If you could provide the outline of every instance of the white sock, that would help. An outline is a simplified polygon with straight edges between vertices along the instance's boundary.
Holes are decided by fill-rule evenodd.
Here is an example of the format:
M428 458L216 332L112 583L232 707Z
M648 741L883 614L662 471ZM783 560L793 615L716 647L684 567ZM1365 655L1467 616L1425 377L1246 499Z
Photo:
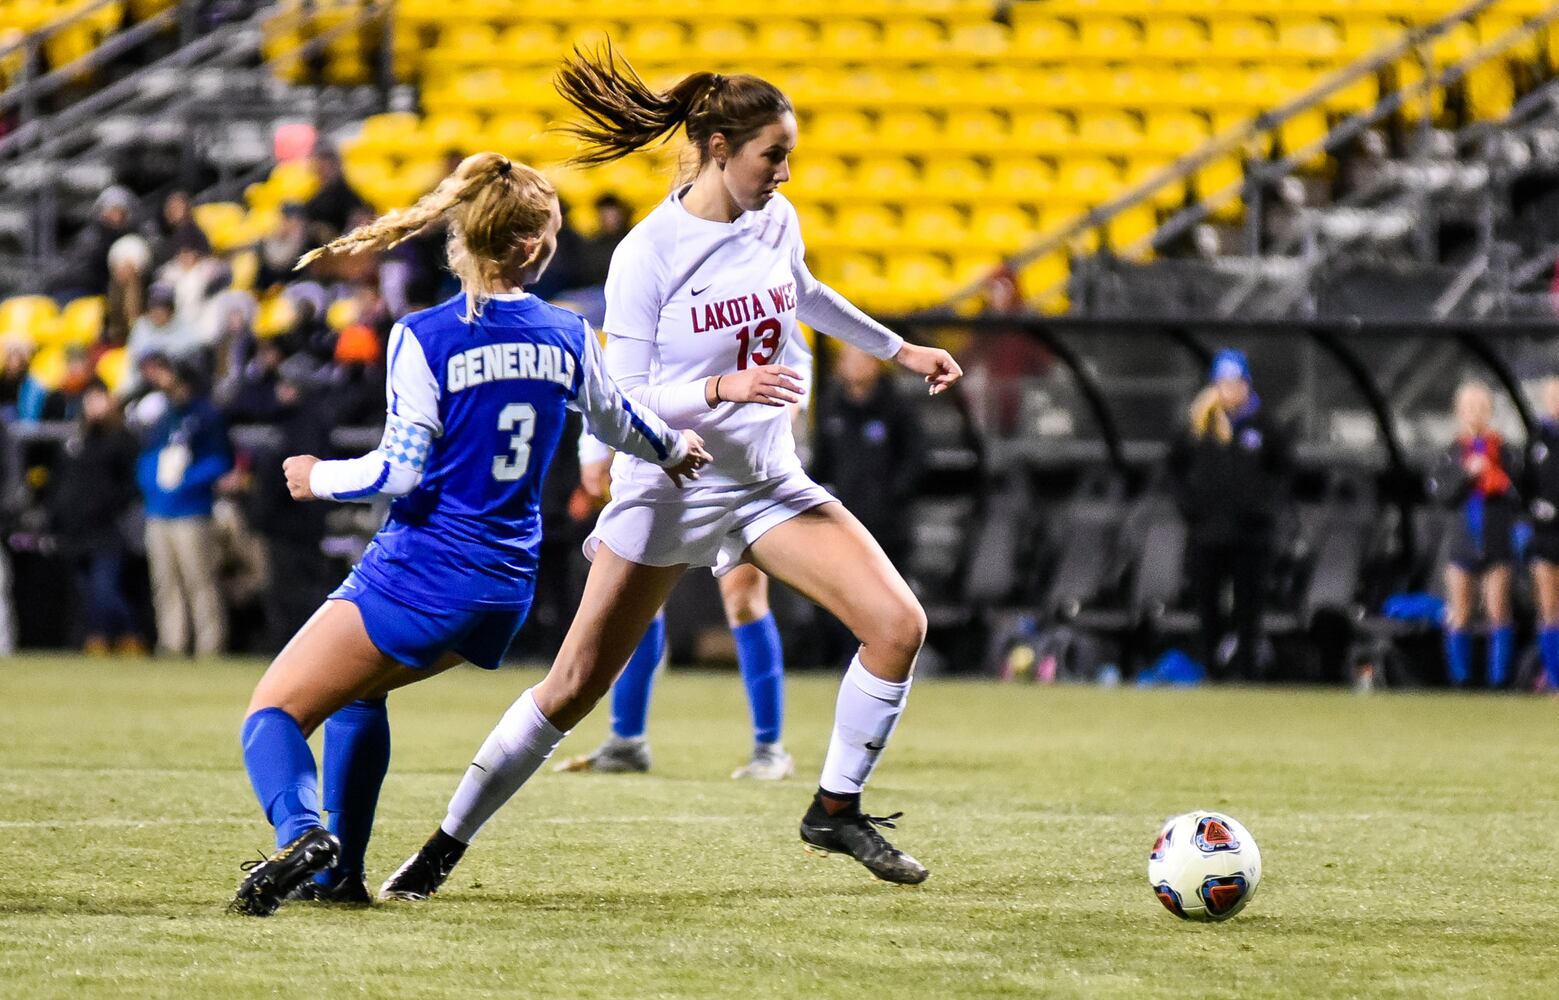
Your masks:
M901 715L911 684L909 680L896 683L873 676L857 657L853 658L842 682L836 705L835 723L820 781L823 791L858 795L871 775Z
M480 829L544 763L567 734L559 731L544 716L534 700L532 689L527 689L510 708L485 740L451 800L447 815L441 826L445 834L469 844Z

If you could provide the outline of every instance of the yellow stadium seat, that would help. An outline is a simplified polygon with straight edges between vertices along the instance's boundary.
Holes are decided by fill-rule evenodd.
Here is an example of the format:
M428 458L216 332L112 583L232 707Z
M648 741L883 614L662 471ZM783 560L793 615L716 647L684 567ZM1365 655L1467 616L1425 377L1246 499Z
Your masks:
M1072 202L1093 206L1110 199L1119 193L1121 186L1121 171L1110 160L1098 157L1075 157L1063 161L1058 168L1054 193L1056 200Z
M803 60L817 44L817 31L810 22L780 18L760 21L754 40L754 52L769 59L782 60Z
M879 249L895 243L899 236L899 222L894 213L883 205L871 203L841 205L836 212L836 226L841 244L864 249Z
M217 253L224 253L238 245L246 210L243 205L231 202L196 204L191 210L193 219L209 240L213 251Z
M327 327L333 331L338 332L347 326L357 322L360 310L357 301L351 298L343 298L331 303L327 308L325 318Z
M296 311L290 299L278 293L260 301L253 326L254 335L263 339L280 335L288 332L296 320Z
M21 334L36 342L47 339L52 332L52 328L58 317L58 308L52 299L41 295L25 295L9 298L0 303L0 335Z
M536 54L540 56L555 57L564 53L566 47L558 32L556 22L527 19L505 26L499 35L499 47L507 54Z
M972 214L968 231L963 240L962 246L1006 255L1014 253L1033 242L1039 236L1034 218L1017 206L987 205L976 208Z
M1488 63L1473 67L1468 73L1463 84L1469 111L1477 118L1487 120L1499 120L1509 115L1515 104L1515 81L1505 60L1496 59Z
M1002 258L998 255L988 253L960 254L953 261L951 271L952 287L957 288L971 286L985 281L1002 265Z
M685 57L688 51L688 33L681 24L671 21L644 21L632 24L623 41L623 50L632 54L632 59L645 63L678 60Z
M1147 117L1142 151L1161 155L1180 156L1188 154L1207 142L1211 137L1211 126L1203 116L1191 111L1168 109L1154 112Z
M1142 51L1145 56L1159 61L1191 61L1204 57L1209 48L1209 34L1203 23L1186 17L1154 17L1146 21Z
M451 151L474 152L483 128L481 119L469 112L440 112L425 117L416 135L415 154L424 155L431 152L441 154Z
M993 21L961 23L955 26L950 33L948 41L948 50L967 59L990 61L1009 57L1014 51L1013 33L1005 26Z
M1106 155L1132 153L1141 147L1144 141L1143 128L1135 117L1122 111L1093 111L1080 114L1078 121L1077 136L1073 148L1079 152L1100 153Z
M867 142L877 143L872 133L879 132L881 141L886 141L895 149L901 141L917 141L912 131L908 137L903 137L903 128L897 123L890 123L886 115L878 127L874 128L871 117L859 109L834 109L816 114L798 139L805 152L828 151L839 153L852 153L860 151Z
M1077 52L1083 56L1105 59L1130 60L1137 56L1143 44L1142 34L1136 24L1124 18L1109 16L1086 16L1077 18L1078 34Z
M801 223L802 236L808 245L834 245L836 232L834 213L822 204L804 200L794 205Z
M963 244L966 224L962 215L948 204L932 204L919 205L905 211L900 239L901 245L920 249L944 251Z
M699 23L694 27L690 44L690 52L719 54L722 58L739 61L755 51L755 37L742 24L732 21L715 21L707 23Z
M300 202L308 201L318 190L319 182L310 163L304 160L293 160L279 163L273 168L265 183L274 193L278 203L291 201Z
M1029 59L1056 59L1066 57L1076 49L1077 35L1073 28L1064 21L1054 18L1043 17L1023 20L1015 25L1012 44L1013 51Z
M1406 31L1401 25L1385 18L1362 16L1352 16L1342 22L1343 47L1345 54L1352 59L1358 59L1383 50L1401 41Z
M546 125L544 117L515 112L489 117L477 138L477 144L483 150L497 152L527 162L539 149L557 143L545 135Z
M891 295L891 305L897 309L920 309L933 305L942 295L949 284L951 274L947 261L939 256L923 253L894 254L889 258L886 275Z
M1159 159L1141 159L1129 162L1125 171L1121 194L1158 177L1169 167L1172 161ZM1160 209L1173 210L1182 207L1186 198L1185 183L1162 185L1151 197L1151 204Z
M129 357L126 347L116 347L104 352L99 358L95 370L96 375L112 393L117 395L125 383L129 368Z
M1014 113L1010 137L1006 148L1015 151L1049 154L1067 150L1076 135L1072 120L1062 112L1051 110L1034 110Z
M57 344L49 344L40 348L34 355L29 368L29 374L44 390L53 391L59 388L63 381L68 367L68 360L66 348Z
M861 60L865 54L878 52L882 44L882 38L877 25L869 21L853 19L826 20L821 29L818 44L818 53L826 57L841 60Z
M792 161L792 185L798 190L805 190L810 197L826 201L837 200L848 196L852 190L849 170L845 163L837 158L820 154L809 156L803 152Z
M1046 314L1054 314L1066 311L1068 306L1067 287L1070 271L1070 263L1066 252L1057 251L1025 264L1019 271L1018 284L1026 300L1033 309Z
M1139 248L1139 244L1146 242L1158 228L1157 216L1151 203L1132 207L1118 213L1109 220L1107 229L1110 247L1116 252L1134 260L1142 260L1151 255L1151 247Z
M1336 23L1326 20L1297 20L1284 18L1278 22L1276 37L1277 48L1288 58L1298 58L1317 63L1334 63L1348 60L1341 31Z
M914 197L924 192L918 170L906 158L895 156L875 156L861 159L852 173L854 185L861 194L880 199L893 200Z
M950 113L944 130L937 142L938 148L950 151L984 152L1005 147L1011 129L1006 121L994 111L969 109Z
M944 192L947 198L954 201L973 199L985 191L987 184L986 171L972 158L956 156L929 156L925 159L922 171L923 180L927 190L935 192Z
M230 257L229 264L231 275L230 287L237 291L254 292L259 278L259 255L254 249L237 251Z
M1011 156L993 160L989 186L991 191L1014 201L1035 202L1042 201L1054 187L1055 173L1046 162L1035 157Z
M927 61L938 58L947 46L948 41L940 26L933 21L916 18L905 18L890 22L885 26L881 44L883 52L890 53L895 61Z
M1269 58L1276 46L1274 31L1266 22L1251 18L1227 17L1214 20L1211 26L1211 51L1225 58L1235 58L1245 61L1263 60Z
M394 112L371 116L364 120L361 132L344 150L345 155L364 154L377 154L398 151L413 142L421 121L414 112Z
M96 343L101 338L106 312L106 302L103 296L89 296L72 300L61 313L57 334L60 341L68 346L86 347Z

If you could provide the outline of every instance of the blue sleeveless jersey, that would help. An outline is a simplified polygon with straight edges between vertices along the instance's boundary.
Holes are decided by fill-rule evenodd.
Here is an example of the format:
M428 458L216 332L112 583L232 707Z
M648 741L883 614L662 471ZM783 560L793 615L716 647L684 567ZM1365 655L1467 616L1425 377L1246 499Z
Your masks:
M533 298L488 300L474 323L462 322L463 295L400 321L421 346L439 388L438 412L443 432L433 440L421 484L392 504L388 520L366 551L357 572L404 604L426 608L511 609L529 605L537 571L542 530L539 507L542 484L562 434L567 406L579 392L587 328L581 317ZM390 410L397 413L398 399L391 395Z

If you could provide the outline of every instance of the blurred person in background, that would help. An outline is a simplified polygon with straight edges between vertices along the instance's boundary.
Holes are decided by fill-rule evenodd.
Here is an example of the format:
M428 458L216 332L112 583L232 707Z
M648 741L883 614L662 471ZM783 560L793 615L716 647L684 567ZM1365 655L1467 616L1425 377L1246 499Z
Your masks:
M203 339L195 327L177 314L175 306L176 298L172 286L157 282L148 290L146 311L131 328L127 349L130 373L121 394L128 397L146 389L141 370L142 362L155 355L172 360L198 357L203 345Z
M145 651L123 583L123 572L128 550L123 524L136 499L137 442L126 427L110 391L100 382L91 382L82 395L81 415L56 467L48 501L50 525L60 553L71 565L85 633L83 648L88 654L103 654L113 649L126 654Z
M333 359L335 367L330 394L334 411L334 423L343 426L375 425L381 420L384 401L383 383L385 376L382 342L371 328L358 324L345 326L337 337Z
M21 455L11 436L7 422L0 419L0 656L10 656L16 654L18 637L16 612L12 589L14 578L10 554L9 541L19 512L23 505Z
M23 393L28 381L34 349L32 342L23 334L12 333L0 338L0 392L0 416L15 417Z
M18 418L27 421L63 421L75 419L80 411L83 395L89 384L95 380L95 364L90 352L83 347L73 346L66 350L64 371L57 384L47 386L35 378L29 379L18 405Z
M268 419L278 432L275 441L253 451L247 505L250 527L263 539L268 574L263 601L268 649L277 652L324 602L335 582L331 565L320 549L330 508L321 504L298 504L291 498L283 468L284 458L299 454L329 454L332 419L329 405L316 382L316 371L306 358L292 358L281 364L272 387L274 404Z
M1457 513L1448 530L1448 563L1445 573L1446 599L1445 638L1448 678L1454 686L1465 686L1471 678L1473 645L1472 620L1481 598L1489 629L1487 685L1502 688L1508 681L1515 640L1511 599L1512 565L1515 556L1513 534L1522 509L1515 486L1520 476L1518 456L1493 429L1493 395L1486 383L1468 380L1457 389L1454 406L1457 436L1442 454L1426 485L1429 497Z
M533 295L550 302L559 299L565 291L577 288L580 283L575 277L582 248L583 237L572 224L570 204L560 197L559 202L562 215L562 224L557 237L557 249L553 264L528 289ZM601 317L589 315L586 310L580 310L593 325L599 327Z
M137 479L145 502L147 555L151 576L159 651L179 656L189 651L193 625L193 650L199 656L222 653L226 637L226 616L220 594L212 514L216 483L232 468L233 458L224 420L204 393L204 373L190 359L169 363L154 356L146 366L153 386L165 396L167 405L149 429L137 462Z
M1522 492L1534 533L1528 546L1538 622L1539 649L1546 689L1559 692L1559 375L1550 375L1544 380L1542 394L1544 416L1529 452Z
M231 289L217 293L205 311L202 338L210 347L214 367L211 375L215 384L224 385L231 382L242 370L254 352L254 338L253 325L258 312L258 305L252 293Z
M281 207L281 216L276 228L263 237L257 247L259 260L258 289L267 289L288 281L298 260L311 246L308 240L308 221L303 204L296 202L286 202Z
M1193 401L1187 430L1172 447L1168 466L1178 506L1187 523L1191 584L1199 614L1203 660L1213 679L1255 680L1263 641L1262 614L1272 557L1274 528L1292 464L1289 440L1267 414L1252 387L1250 367L1242 352L1226 348L1215 355L1208 385ZM1224 614L1224 589L1232 586L1235 644L1231 652L1223 647L1228 624Z
M604 285L613 253L631 228L631 217L629 207L624 200L614 193L605 193L596 199L594 206L597 218L597 229L592 235L582 238L571 278L579 288Z
M161 268L175 257L181 245L189 242L197 236L204 243L205 235L193 218L191 196L183 189L175 189L164 198L160 213L143 227L142 231L151 244L153 268Z
M241 371L222 386L220 400L224 413L232 423L270 423L278 417L279 407L276 389L282 364L288 359L279 338L267 338L256 342L254 356L246 363ZM300 363L309 363L300 356Z
M1025 379L1044 375L1051 367L1052 357L1041 341L1015 323L1011 326L991 327L972 339L966 352L970 359L971 374L984 389L971 388L966 395L983 402L975 411L989 429L1002 436L1021 435L1025 429L1019 426L1023 408ZM981 314L985 316L1009 316L1020 320L1028 311L1016 274L1010 267L1001 266L985 280Z
M118 239L131 231L131 218L136 202L129 189L116 185L102 191L94 204L94 219L81 230L63 253L59 266L48 282L48 291L62 304L78 297L104 294L109 285L109 249Z
M304 205L310 240L315 244L327 243L347 230L354 214L367 209L371 220L372 211L361 196L352 187L344 175L340 158L335 150L322 146L313 153L312 165L319 182L316 192Z
M103 342L112 348L127 344L132 327L145 311L147 289L152 262L151 245L141 235L129 234L119 238L110 246L108 258L110 277L106 292Z
M157 271L157 282L169 285L174 291L176 312L183 323L198 332L203 321L206 307L212 297L227 280L228 274L226 264L212 256L210 244L202 231L193 226L178 232L174 238L174 253L172 258Z

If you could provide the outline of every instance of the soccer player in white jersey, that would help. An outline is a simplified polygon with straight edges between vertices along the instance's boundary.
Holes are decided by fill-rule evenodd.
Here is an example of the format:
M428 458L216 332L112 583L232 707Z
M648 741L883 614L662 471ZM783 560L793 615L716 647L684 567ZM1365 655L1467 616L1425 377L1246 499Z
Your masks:
M572 130L586 144L579 163L609 163L684 130L698 154L698 171L631 231L614 254L607 284L607 368L634 400L704 437L714 458L695 488L673 492L657 482L658 471L627 454L615 459L612 498L585 547L593 562L579 610L549 674L518 699L480 748L436 833L384 885L386 897L424 898L438 888L484 823L537 769L606 692L681 574L690 566L712 567L717 574L747 561L833 612L862 643L843 680L819 788L800 824L801 839L811 851L851 855L882 880L913 884L927 878L927 868L888 842L879 830L897 817L871 817L860 808L861 793L900 720L926 627L925 614L909 587L861 524L801 470L786 407L801 398L797 371L776 362L802 322L924 376L934 394L949 388L963 373L947 352L906 343L811 276L795 211L777 189L787 180L798 128L790 100L772 84L750 75L691 74L666 92L654 92L608 48L594 55L577 52L558 73L558 89L584 116Z

